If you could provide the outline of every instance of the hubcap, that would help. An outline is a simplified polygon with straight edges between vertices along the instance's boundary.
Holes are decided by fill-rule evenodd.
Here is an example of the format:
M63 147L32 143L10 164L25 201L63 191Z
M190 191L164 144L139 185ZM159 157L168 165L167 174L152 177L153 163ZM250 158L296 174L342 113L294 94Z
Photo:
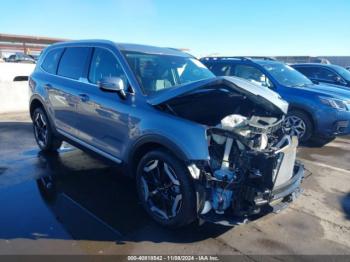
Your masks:
M169 220L177 215L181 207L182 201L182 196L180 188L180 183L173 169L170 165L165 162L161 160L151 160L144 166L142 175L141 180L143 192L143 197L149 208L155 215L161 219L165 220Z
M306 131L306 125L304 121L304 120L297 116L291 115L293 116L287 116L284 123L284 131L288 134L292 136L296 136L300 139L301 138L305 135Z
M45 147L47 145L48 135L47 123L46 123L45 119L41 113L37 112L34 117L34 131L36 139L38 143L41 147Z

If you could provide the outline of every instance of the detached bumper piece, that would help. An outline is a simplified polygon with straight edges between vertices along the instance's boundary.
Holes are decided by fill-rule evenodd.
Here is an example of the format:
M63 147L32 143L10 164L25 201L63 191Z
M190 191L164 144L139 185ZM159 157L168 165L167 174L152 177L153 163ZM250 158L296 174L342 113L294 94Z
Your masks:
M285 208L301 194L302 190L300 187L304 174L304 168L302 164L296 162L292 178L284 184L274 187L272 191L267 190L263 192L252 188L247 187L244 191L245 192L241 197L239 205L249 202L249 209L239 211L238 214L234 207L226 210L224 214L217 214L213 209L206 214L198 216L202 221L209 222L226 226L234 226L247 223L255 220L273 212L277 213Z

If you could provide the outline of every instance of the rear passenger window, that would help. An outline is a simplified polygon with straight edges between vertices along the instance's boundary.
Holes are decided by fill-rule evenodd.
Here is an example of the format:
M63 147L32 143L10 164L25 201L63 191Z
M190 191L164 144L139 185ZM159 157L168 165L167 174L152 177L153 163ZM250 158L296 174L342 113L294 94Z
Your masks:
M216 76L228 76L232 75L232 66L230 64L218 63L216 64L210 65L209 68Z
M297 70L306 76L310 78L315 78L316 74L316 69L312 67L296 67L295 69Z
M118 61L114 55L109 51L105 49L99 48L95 48L95 49L91 63L89 74L88 78L90 82L95 84L103 78L108 77L119 77L123 79L126 83L126 77Z
M246 65L236 65L235 71L233 75L237 77L243 78L248 80L253 83L256 84L267 87L272 87L273 85L269 78L261 71L259 69L252 66Z
M87 60L90 53L91 48L85 47L69 47L71 48L66 48L65 52L64 52L59 65L57 74L61 76L62 76L74 79L78 79L83 76L84 68L85 70Z
M56 74L58 63L60 58L63 51L63 49L61 48L57 48L59 49L56 49L49 51L44 60L42 64L42 68L47 72L52 74Z

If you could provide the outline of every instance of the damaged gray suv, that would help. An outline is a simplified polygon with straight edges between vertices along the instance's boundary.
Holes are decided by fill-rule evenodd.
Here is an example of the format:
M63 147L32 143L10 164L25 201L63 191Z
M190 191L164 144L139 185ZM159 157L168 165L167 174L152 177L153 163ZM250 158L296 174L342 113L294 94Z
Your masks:
M286 206L299 194L304 171L303 166L296 161L297 139L284 133L282 126L289 105L271 90L234 77L216 77L200 62L188 54L172 49L130 44L122 44L105 41L77 41L51 45L43 52L29 81L31 93L30 112L33 123L35 139L42 151L55 151L66 141L80 148L121 164L136 181L140 201L149 215L161 225L172 227L180 227L195 221L207 221L229 225L233 225L245 222Z

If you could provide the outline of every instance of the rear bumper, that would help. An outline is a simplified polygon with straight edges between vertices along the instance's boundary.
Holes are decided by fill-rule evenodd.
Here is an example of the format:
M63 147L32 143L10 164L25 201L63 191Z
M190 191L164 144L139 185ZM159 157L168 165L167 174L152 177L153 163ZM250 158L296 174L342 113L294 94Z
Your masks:
M255 202L256 207L259 207L260 212L253 214L246 214L238 216L229 210L223 214L217 214L212 210L204 215L200 215L199 217L202 221L207 222L228 226L233 226L247 223L253 221L266 215L273 212L276 213L284 209L299 196L302 191L300 186L302 182L304 175L304 166L300 163L296 163L293 176L288 182L284 184L274 188L269 194L267 203L261 204L261 202Z

